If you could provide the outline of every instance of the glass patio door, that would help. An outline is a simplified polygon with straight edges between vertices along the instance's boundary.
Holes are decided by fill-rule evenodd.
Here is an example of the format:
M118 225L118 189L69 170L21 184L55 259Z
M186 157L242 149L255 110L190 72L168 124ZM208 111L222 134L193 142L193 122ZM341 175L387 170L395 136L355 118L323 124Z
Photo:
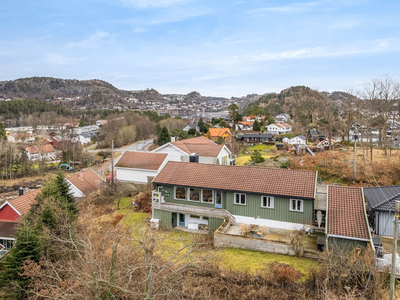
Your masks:
M215 208L222 208L222 200L223 202L222 195L222 191L215 191Z

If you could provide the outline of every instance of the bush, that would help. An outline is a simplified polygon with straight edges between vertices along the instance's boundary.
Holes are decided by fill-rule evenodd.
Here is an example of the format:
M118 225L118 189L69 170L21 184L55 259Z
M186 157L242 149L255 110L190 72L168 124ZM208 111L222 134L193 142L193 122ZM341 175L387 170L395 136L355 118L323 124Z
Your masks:
M265 159L262 155L258 150L254 150L253 154L251 156L250 161L251 161L255 163L261 163L265 161Z
M136 196L135 201L135 210L139 212L147 213L151 212L152 205L151 200L152 196L151 193L146 191L147 192L141 192Z
M285 161L280 164L280 168L285 169L289 168L290 166L290 161L286 160L288 161Z
M291 266L287 264L283 263L275 262L271 267L274 277L278 283L285 286L289 284L293 284L294 283L303 276L302 273L295 269Z

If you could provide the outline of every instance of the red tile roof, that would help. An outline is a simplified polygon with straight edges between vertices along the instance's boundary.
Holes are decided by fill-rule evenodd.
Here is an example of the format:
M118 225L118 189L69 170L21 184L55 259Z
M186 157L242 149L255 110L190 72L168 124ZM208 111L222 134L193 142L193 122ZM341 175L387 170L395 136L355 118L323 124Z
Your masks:
M116 167L129 168L141 169L152 170L158 170L168 155L169 154L160 153L142 152L126 151L117 162L115 165Z
M316 171L291 170L241 166L231 166L193 163L169 161L153 181L154 183L161 184L225 190L274 195L279 195L293 197L314 199L316 176Z
M352 238L369 239L368 227L366 221L361 188L348 187L328 186L328 226L327 231L328 235L334 235L350 237Z
M222 145L218 145L211 141L205 137L197 137L190 139L182 140L170 143L172 144L188 154L196 153L200 156L211 157L217 157L221 151L224 146Z
M26 214L30 209L32 204L36 204L36 202L35 198L37 195L41 190L42 189L38 189L33 191L12 199L8 201L18 212L22 215Z
M37 147L38 146L30 146L32 147L27 147L26 150L28 152L31 154L35 154L39 153L39 151Z
M226 132L226 134L231 135L231 132L229 128L209 128L208 133L206 134L210 134L212 137L216 137L223 136Z
M88 169L83 171L83 181L80 177L80 172L77 173L67 178L67 180L79 189L82 193L86 195L96 190L100 187L100 182L104 181L103 180L98 174L91 169Z
M36 154L39 153L39 149L41 154L42 152L42 154L55 152L54 148L50 144L46 144L42 146L33 145L35 146L27 147L26 150L27 151L32 154Z

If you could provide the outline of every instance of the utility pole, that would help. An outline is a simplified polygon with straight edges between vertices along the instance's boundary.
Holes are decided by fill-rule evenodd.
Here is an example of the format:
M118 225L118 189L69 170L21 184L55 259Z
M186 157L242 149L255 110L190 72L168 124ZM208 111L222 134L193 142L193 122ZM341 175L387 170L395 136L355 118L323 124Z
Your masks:
M395 215L393 239L392 263L391 273L390 286L390 300L394 300L395 286L396 266L397 243L398 230L399 212L399 202L396 202L395 207Z
M112 139L112 146L111 161L111 184L113 188L114 186L114 142Z
M357 153L357 149L356 145L358 136L356 135L354 135L354 151L353 168L353 177L355 181L356 177L356 163Z

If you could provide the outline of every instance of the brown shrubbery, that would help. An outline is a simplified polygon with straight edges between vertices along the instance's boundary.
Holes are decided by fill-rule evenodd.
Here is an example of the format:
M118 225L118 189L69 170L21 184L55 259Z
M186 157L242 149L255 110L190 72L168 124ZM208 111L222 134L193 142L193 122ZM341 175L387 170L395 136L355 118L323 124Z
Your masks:
M150 192L143 191L145 192L141 192L136 196L135 201L135 209L137 212L150 213L152 209L152 205L151 201L152 195Z

